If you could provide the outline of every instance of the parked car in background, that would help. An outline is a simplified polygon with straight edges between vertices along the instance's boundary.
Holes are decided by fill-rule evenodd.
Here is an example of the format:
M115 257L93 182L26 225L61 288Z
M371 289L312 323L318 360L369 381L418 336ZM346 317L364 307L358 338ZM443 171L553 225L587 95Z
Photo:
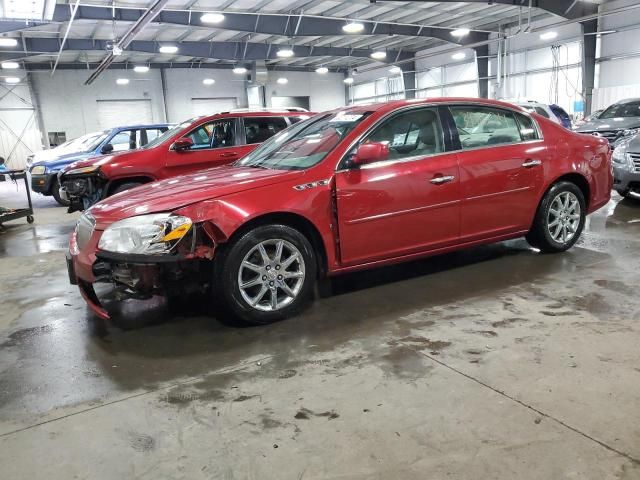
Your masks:
M579 127L576 131L582 133L589 134L606 138L615 149L616 143L624 137L630 137L635 135L640 132L640 98L628 99L617 102L607 108L597 117Z
M52 195L59 204L67 206L68 201L60 197L59 190L58 173L68 165L77 161L96 157L107 153L133 150L146 144L167 131L171 125L167 124L145 125L125 126L87 134L74 140L69 141L55 148L35 153L28 161L31 178L31 187L33 191L47 196Z
M60 173L61 196L70 202L69 212L85 209L102 199L149 182L235 161L247 154L260 144L280 131L303 119L307 118L312 114L296 107L284 110L236 110L190 119L172 128L137 151L108 155L74 163Z
M523 108L527 111L531 113L536 113L547 119L559 124L562 124L561 119L557 117L549 105L542 103L530 100L526 101L521 100L517 100L513 101L508 101Z
M572 127L573 130L577 130L580 127L586 123L596 119L600 116L599 115L605 110L601 109L599 109L594 111L589 115L581 119L575 121Z
M565 128L570 129L572 128L572 123L570 115L561 107L555 104L550 104L549 108L560 121L560 122Z
M207 286L224 314L248 324L264 324L294 315L311 299L317 277L370 268L522 236L542 252L561 252L574 246L584 228L585 216L609 202L612 183L610 148L604 139L578 135L549 120L509 104L492 100L435 98L353 106L318 115L279 133L238 162L145 185L99 202L81 216L71 237L68 261L71 282L78 285L89 306L103 319L109 317L92 287L95 282L111 282L121 293L141 299L158 293L180 297L186 289Z
M613 153L612 161L614 174L614 182L613 187L622 197L640 199L640 135L636 135L631 137L627 137L619 142Z

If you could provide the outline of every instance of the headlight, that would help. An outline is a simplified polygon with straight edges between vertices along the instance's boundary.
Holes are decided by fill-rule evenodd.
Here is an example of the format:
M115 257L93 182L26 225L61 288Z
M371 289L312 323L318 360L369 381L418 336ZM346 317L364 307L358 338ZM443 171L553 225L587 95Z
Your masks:
M173 215L169 213L161 213L128 218L114 223L105 230L100 239L98 246L100 250L119 253L146 254L165 254L170 252L188 232L192 225L191 219L184 216Z
M64 172L65 175L75 175L80 174L91 173L96 171L100 168L98 165L95 165L91 166L79 168L74 169Z
M45 174L46 170L46 167L44 166L36 166L31 169L31 174L40 175Z
M637 129L627 129L622 132L622 136L625 137L630 136L634 136L640 133L640 129L636 128Z
M612 162L619 164L629 164L630 159L627 153L628 146L629 144L629 140L623 141L619 144L617 144L612 156Z

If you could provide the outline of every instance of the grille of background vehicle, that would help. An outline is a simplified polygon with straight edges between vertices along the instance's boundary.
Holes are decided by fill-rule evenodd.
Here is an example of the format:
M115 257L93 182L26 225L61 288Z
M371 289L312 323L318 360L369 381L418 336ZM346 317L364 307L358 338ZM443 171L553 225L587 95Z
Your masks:
M89 241L93 233L95 226L95 220L92 216L87 214L83 214L78 221L76 228L76 241L79 249L83 249Z
M630 153L629 156L631 157L634 167L634 172L639 173L640 173L640 153Z
M610 143L612 143L617 139L620 132L619 130L600 130L596 131L588 132L582 132L585 133L590 134L596 136L600 136L607 139Z

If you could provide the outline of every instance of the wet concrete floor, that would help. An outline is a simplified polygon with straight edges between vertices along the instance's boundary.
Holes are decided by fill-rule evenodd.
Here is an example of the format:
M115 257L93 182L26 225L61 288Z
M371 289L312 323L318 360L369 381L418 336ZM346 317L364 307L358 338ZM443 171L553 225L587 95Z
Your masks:
M300 317L262 328L234 328L224 325L206 305L193 305L181 315L169 314L161 301L122 303L112 323L93 319L76 289L68 284L64 262L65 241L76 219L47 199L37 197L36 223L11 222L0 233L0 469L2 478L279 479L640 479L640 273L640 204L617 197L591 218L580 244L563 255L539 255L523 241L508 242L336 279L332 296L318 300ZM18 194L0 183L0 205L11 203Z

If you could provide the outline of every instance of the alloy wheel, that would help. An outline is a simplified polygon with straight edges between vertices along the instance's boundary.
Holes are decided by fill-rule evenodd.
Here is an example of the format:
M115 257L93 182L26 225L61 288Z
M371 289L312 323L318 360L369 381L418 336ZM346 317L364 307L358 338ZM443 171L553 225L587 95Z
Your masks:
M249 250L241 262L237 280L240 292L246 303L257 310L266 311L274 311L279 310L293 302L301 291L305 278L305 264L302 254L294 244L282 239L270 239L259 243Z
M565 191L558 194L551 203L548 214L547 223L547 228L552 239L556 242L561 244L565 244L571 241L575 235L579 227L581 219L581 210L579 201L575 194L569 191Z

